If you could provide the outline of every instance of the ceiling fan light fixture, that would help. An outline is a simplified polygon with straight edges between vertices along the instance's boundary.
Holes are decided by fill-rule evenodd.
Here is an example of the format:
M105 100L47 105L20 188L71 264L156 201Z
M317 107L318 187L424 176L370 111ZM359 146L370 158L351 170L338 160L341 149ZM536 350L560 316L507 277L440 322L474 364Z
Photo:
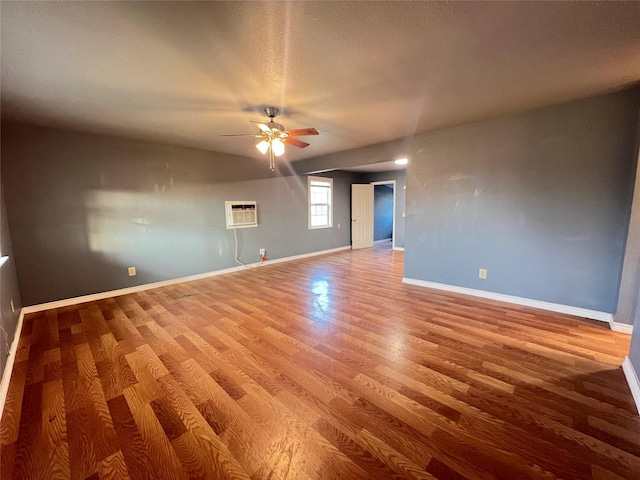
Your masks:
M318 131L314 128L308 128L289 130L285 130L284 126L274 121L274 119L279 113L279 109L274 107L266 107L264 110L270 120L268 123L264 123L256 121L249 121L257 125L260 130L259 134L225 134L222 136L239 136L254 137L260 139L255 147L264 155L269 154L270 170L275 171L275 158L284 155L285 151L285 143L298 148L305 148L310 144L293 137L312 135L319 135Z
M394 163L398 165L404 165L408 164L408 159L406 158L399 158L401 159L396 159Z
M271 146L272 148L275 156L282 156L285 152L285 146L283 142L279 139L277 138L273 140L272 139Z
M257 144L256 147L262 154L265 154L267 151L269 147L269 143L267 141L263 140Z

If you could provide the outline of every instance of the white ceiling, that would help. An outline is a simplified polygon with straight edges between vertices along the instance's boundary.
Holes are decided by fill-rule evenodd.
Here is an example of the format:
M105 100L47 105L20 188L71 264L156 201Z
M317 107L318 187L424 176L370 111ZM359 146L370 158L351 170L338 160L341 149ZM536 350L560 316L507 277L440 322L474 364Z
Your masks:
M429 2L107 2L1 2L1 73L2 117L259 157L252 138L220 137L226 133L252 133L258 130L248 120L266 120L261 111L266 104L285 110L279 121L287 128L317 127L319 137L301 137L312 145L305 150L287 148L288 160L297 160L390 140L505 113L620 89L640 80L640 2L441 3Z

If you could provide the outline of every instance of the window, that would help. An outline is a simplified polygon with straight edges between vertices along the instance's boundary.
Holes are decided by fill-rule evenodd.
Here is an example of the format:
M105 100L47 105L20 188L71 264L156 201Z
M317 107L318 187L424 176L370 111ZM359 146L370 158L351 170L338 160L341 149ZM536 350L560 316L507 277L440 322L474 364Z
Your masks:
M308 176L309 207L309 229L329 228L332 227L332 195L333 179L329 178L317 177Z

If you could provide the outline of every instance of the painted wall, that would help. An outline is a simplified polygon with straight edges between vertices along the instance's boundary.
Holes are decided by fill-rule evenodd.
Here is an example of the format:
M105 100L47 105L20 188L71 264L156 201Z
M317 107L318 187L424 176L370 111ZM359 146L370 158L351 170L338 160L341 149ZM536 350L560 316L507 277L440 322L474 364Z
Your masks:
M0 188L0 253L4 256L9 256L8 260L0 268L0 323L2 330L0 333L0 376L4 370L10 347L14 337L20 311L21 307L21 299L19 293L9 226L5 207L4 196L4 192ZM12 311L11 304L13 300L14 309Z
M406 170L394 170L394 171L370 173L362 174L359 181L362 183L368 183L378 181L396 180L396 184L395 195L396 193L395 217L396 226L395 235L395 248L403 248L405 244L405 220L404 215L406 204Z
M286 176L270 173L266 163L258 160L140 141L24 125L6 124L2 127L3 180L20 288L24 303L28 305L234 267L234 232L225 228L224 200L256 200L258 204L259 227L237 230L240 260L245 263L259 261L259 248L267 248L267 258L273 259L350 245L349 228L337 229L337 224L349 225L350 186L354 175L334 173L334 179L334 229L308 230L306 177ZM128 266L136 266L138 276L128 277Z
M383 240L392 238L393 228L393 196L393 185L374 185L374 241Z
M405 257L405 277L483 290L612 313L616 309L633 187L635 133L638 111L638 94L636 90L564 104L414 137L408 170ZM488 268L488 280L478 279L478 268Z
M635 167L635 184L626 244L619 293L617 308L614 317L614 321L631 325L636 317L636 307L638 300L638 287L640 284L640 177L637 173L638 161L640 154L640 119L639 117L636 130L636 143L634 148L635 158L633 163Z
M640 292L638 292L634 312L635 310L634 327L631 342L630 348L629 355L628 355L636 373L636 375L640 375ZM639 287L640 289L640 282Z
M615 316L615 322L627 323L627 319L631 319L634 327L630 347L629 358L637 375L640 375L640 179L637 168L637 162L640 155L640 117L639 119L636 132L636 173L634 195L626 247L617 312Z

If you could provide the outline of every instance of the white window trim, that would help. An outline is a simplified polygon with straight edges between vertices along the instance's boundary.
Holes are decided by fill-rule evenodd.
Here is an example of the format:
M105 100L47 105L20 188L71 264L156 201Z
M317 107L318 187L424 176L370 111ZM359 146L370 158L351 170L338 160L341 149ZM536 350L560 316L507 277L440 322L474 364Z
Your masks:
M333 227L333 178L325 177L308 176L308 191L307 189L308 197L308 228L313 230L324 229ZM311 182L314 181L328 183L330 189L329 208L329 220L328 225L318 226L311 226Z

